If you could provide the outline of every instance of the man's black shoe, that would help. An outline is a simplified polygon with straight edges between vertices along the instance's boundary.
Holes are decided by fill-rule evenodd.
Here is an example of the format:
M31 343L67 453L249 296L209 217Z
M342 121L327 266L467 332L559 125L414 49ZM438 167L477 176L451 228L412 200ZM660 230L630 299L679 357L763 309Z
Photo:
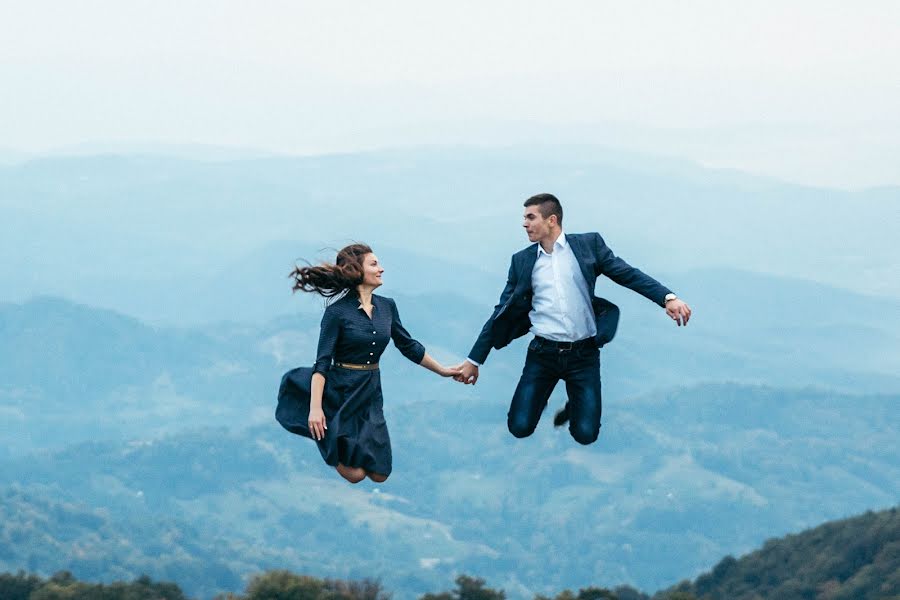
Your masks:
M556 412L553 419L553 423L554 427L560 427L569 421L568 401L563 408Z

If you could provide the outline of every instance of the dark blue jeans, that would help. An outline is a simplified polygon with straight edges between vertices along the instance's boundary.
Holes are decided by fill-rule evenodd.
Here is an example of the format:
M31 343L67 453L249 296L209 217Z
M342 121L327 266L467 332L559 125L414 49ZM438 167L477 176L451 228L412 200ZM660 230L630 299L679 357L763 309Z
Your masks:
M590 444L597 440L601 423L601 387L599 350L594 344L582 344L571 350L561 350L536 338L529 345L525 365L508 412L508 426L511 433L518 438L527 437L533 433L555 385L561 379L565 381L568 395L569 429L573 438L581 444Z

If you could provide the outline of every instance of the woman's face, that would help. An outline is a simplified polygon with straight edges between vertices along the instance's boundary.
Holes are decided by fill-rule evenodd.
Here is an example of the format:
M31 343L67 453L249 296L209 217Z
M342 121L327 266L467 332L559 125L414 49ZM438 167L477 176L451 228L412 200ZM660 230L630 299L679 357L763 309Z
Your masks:
M362 285L376 288L382 285L382 274L384 270L380 265L377 256L373 253L369 253L364 256L363 260L364 276Z

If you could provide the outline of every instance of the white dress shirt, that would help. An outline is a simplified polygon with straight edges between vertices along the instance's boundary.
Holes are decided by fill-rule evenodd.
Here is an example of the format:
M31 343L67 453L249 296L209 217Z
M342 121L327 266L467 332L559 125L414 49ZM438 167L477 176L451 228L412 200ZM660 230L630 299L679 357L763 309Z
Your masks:
M545 252L540 244L537 245L538 256L532 271L532 309L529 314L531 324L530 333L553 341L572 342L594 337L596 333L596 320L590 299L591 292L564 233L561 233L554 243L552 253ZM467 357L468 362L480 367L481 364Z
M532 324L531 333L549 340L567 342L591 338L596 335L596 323L587 282L581 271L574 253L567 241L565 234L561 233L554 243L551 253L545 252L539 243L537 247L538 256L532 272L532 286L533 290L532 309L529 315Z

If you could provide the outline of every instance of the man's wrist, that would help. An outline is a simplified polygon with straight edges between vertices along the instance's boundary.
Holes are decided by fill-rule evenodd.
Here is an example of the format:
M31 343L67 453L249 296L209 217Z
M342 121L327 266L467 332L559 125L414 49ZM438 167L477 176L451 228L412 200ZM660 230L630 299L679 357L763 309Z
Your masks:
M669 301L676 300L677 298L676 294L670 292L670 293L666 294L664 298L664 305L668 303Z
M471 364L472 364L477 367L479 367L482 365L472 359L467 357L466 360L468 362Z

